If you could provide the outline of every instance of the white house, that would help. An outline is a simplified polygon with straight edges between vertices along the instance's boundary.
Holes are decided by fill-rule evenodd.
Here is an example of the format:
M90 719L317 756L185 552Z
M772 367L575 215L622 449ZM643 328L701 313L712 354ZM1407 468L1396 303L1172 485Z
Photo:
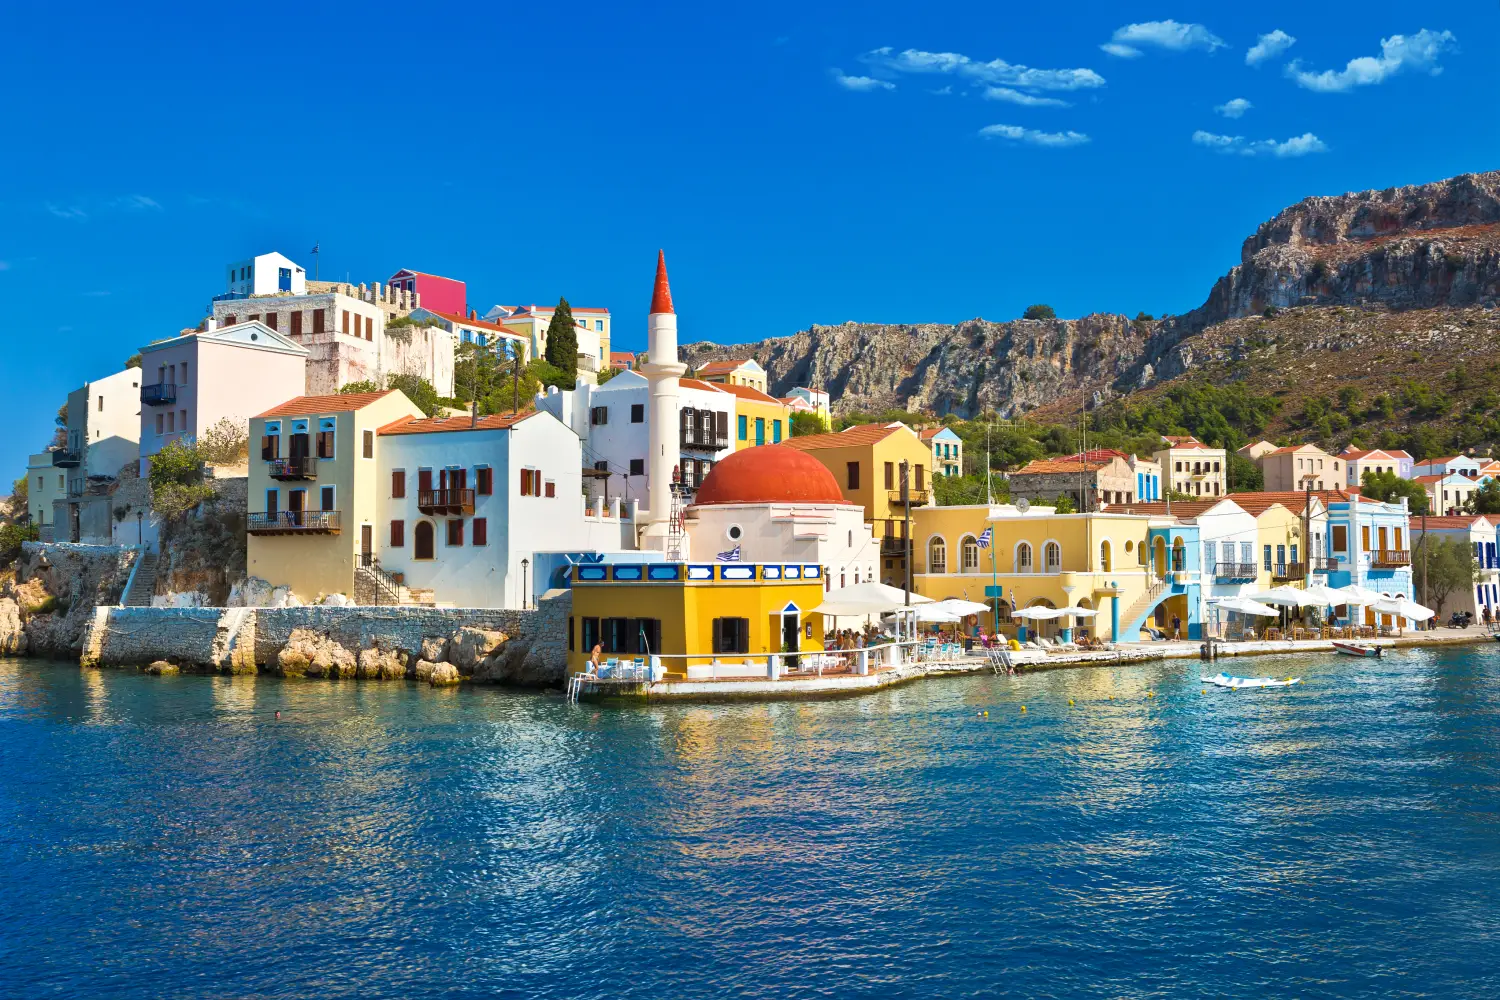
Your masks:
M1417 475L1413 480L1422 485L1428 496L1428 505L1431 512L1441 515L1457 515L1463 512L1470 496L1479 489L1481 482L1477 477L1477 468L1474 479L1459 471L1453 471L1443 474Z
M55 540L109 545L113 534L111 491L122 468L138 459L139 446L142 370L129 368L104 378L92 381L67 396L66 446L51 453L52 465L65 475L65 493L53 501L52 523L57 526Z
M924 429L918 433L922 440L929 445L932 451L932 470L935 475L952 476L962 475L962 440L950 427Z
M1474 515L1417 517L1411 520L1413 574L1420 587L1421 552L1429 535L1435 542L1445 539L1456 539L1471 547L1478 565L1479 573L1472 586L1456 588L1441 604L1432 605L1440 623L1455 611L1468 611L1478 620L1484 607L1488 606L1493 614L1500 609L1500 555L1497 551L1497 524L1490 517Z
M588 472L587 493L605 500L616 497L645 504L647 499L650 403L647 378L636 371L623 371L599 387L580 378L573 390L550 389L536 397L536 407L555 416L573 430L581 441L583 463ZM680 483L691 493L704 480L715 464L735 450L731 429L735 413L735 395L710 384L684 377L679 382L675 435L678 439Z
M1212 599L1248 596L1259 589L1257 560L1258 528L1255 516L1237 504L1231 496L1192 517L1181 519L1186 523L1197 523L1202 553L1201 620L1211 621L1210 610Z
M634 547L633 512L627 504L585 509L578 437L550 413L532 411L477 418L462 416L399 421L378 431L377 556L383 571L403 574L405 587L431 591L439 603L458 606L524 608L550 586L550 567L559 553L576 555L577 561Z
M1456 474L1471 479L1476 479L1484 462L1469 456L1460 455L1427 459L1413 464L1412 475L1416 477Z
M232 263L228 268L228 278L224 298L241 298L253 295L272 295L279 292L300 295L305 293L306 279L305 270L281 253L272 252Z

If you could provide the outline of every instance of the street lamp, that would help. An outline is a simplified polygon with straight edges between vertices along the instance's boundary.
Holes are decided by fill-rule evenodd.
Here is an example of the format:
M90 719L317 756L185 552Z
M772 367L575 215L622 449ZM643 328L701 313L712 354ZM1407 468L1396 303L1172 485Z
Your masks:
M522 610L526 609L528 605L527 577L529 562L528 558L523 558L520 563L522 571Z
M137 511L138 531L138 547L143 546L143 512L139 510Z

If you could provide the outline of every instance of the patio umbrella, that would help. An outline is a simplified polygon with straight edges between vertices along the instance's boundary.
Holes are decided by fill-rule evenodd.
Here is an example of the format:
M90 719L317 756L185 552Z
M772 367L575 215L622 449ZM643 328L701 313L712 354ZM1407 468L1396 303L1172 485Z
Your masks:
M1011 617L1026 620L1053 620L1062 616L1065 612L1055 608L1039 607L1028 607L1013 611Z
M1222 609L1243 614L1265 617L1277 617L1281 613L1278 609L1250 598L1242 597L1229 597L1210 602Z
M1079 618L1090 618L1096 616L1099 612L1094 609L1087 609L1071 606L1060 610L1062 615L1066 616L1069 615Z
M962 616L966 615L987 613L991 611L990 605L957 598L951 598L937 602L937 605L952 613Z
M1433 610L1418 604L1408 598L1398 597L1396 598L1384 598L1372 604L1373 609L1382 614L1394 615L1416 621L1423 621L1431 618L1436 614Z
M943 607L940 603L918 606L914 612L915 621L929 623L955 623L961 620L961 615L952 612Z
M1342 595L1345 600L1341 602L1363 606L1368 606L1387 598L1380 593L1356 584L1352 584L1339 589L1335 592Z
M1316 606L1322 603L1320 598L1309 597L1308 591L1287 586L1281 586L1270 590L1249 595L1252 600L1263 603L1287 607Z
M1332 606L1347 603L1348 597L1344 592L1321 583L1312 583L1303 592L1311 599L1315 599L1320 606Z
M906 603L902 590L872 581L868 581L831 591L825 595L824 602L811 611L831 616L850 616L886 613L905 609ZM932 599L911 592L910 605L915 605L936 603Z

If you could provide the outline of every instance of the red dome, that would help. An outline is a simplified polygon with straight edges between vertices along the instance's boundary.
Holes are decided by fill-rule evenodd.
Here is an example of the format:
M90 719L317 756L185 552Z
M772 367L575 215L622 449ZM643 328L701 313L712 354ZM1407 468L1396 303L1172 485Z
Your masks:
M751 447L735 452L715 465L698 489L694 503L698 505L776 503L846 503L833 474L813 457L801 451L782 445L764 445Z

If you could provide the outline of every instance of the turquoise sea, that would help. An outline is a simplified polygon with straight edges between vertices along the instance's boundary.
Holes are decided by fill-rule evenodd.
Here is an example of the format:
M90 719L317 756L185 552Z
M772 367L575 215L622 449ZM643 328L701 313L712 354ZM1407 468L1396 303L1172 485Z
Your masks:
M0 996L159 998L361 997L1494 997L1500 994L1500 649L1493 645L1362 660L1327 657L1227 660L1232 672L1304 676L1294 690L1202 693L1199 662L930 681L853 700L721 706L569 707L559 697L375 683L143 675L0 659Z

